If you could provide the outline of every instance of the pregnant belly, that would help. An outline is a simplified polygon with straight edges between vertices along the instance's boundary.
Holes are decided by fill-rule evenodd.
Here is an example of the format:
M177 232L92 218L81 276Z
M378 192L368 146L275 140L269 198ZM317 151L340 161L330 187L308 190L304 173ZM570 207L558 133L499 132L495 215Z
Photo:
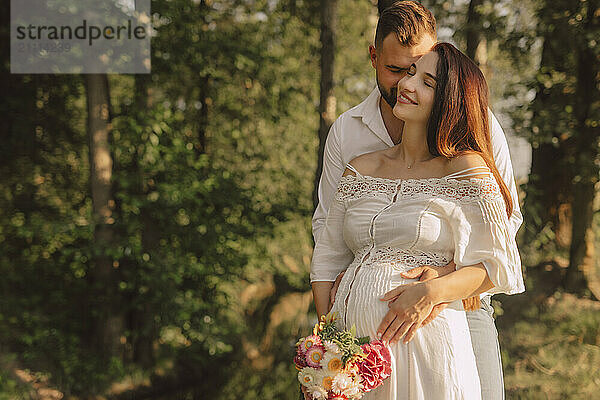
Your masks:
M349 268L343 278L336 296L332 311L337 313L339 327L343 329L349 329L354 325L359 336L369 336L374 339L378 327L388 310L388 302L380 300L386 292L400 285L405 284L415 280L402 278L399 274L407 269L398 268L388 264L375 265Z

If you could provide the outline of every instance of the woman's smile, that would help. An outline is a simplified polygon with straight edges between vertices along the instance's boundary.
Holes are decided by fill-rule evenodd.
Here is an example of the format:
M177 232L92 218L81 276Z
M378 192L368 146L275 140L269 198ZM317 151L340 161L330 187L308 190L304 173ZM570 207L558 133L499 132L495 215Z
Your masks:
M406 104L418 105L418 103L412 99L402 92L400 92L397 98L397 101L401 103Z

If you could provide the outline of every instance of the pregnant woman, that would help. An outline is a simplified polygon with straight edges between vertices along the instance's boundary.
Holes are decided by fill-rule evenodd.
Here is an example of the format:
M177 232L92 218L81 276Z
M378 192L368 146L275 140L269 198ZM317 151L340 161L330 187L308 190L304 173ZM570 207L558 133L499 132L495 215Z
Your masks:
M328 213L326 226L317 239L310 275L318 315L327 313L331 283L341 271L345 271L331 311L337 314L340 328L356 327L359 336L390 338L390 332L406 332L407 322L397 318L389 322L386 332L378 330L384 319L390 316L388 303L381 300L390 290L414 281L400 275L420 265L443 266L454 260L456 271L434 280L408 286L406 292L427 310L440 303L451 303L432 322L411 333L412 339L409 343L390 341L393 373L384 385L362 397L367 400L432 399L481 399L480 385L462 300L483 292L515 294L524 291L520 260L515 241L506 227L512 208L510 195L494 164L488 121L487 85L479 68L467 57L450 44L440 42L414 64L398 85L398 100L393 110L396 117L405 122L401 143L391 148L357 157L348 164Z

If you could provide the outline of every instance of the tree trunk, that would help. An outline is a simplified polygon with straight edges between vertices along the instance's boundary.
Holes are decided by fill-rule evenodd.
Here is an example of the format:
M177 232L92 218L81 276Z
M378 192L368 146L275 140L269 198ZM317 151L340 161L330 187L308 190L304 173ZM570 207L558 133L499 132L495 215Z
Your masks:
M570 174L558 165L557 160L562 160L566 157L565 144L556 146L551 143L537 143L532 150L532 156L531 171L526 191L527 195L525 201L524 226L526 230L526 242L531 242L545 227L549 227L553 233L555 245L559 248L567 248L571 241L571 206L570 201L572 195L570 178Z
M484 0L471 0L469 4L467 15L467 20L465 36L466 36L466 52L469 57L479 65L481 60L478 60L477 54L482 38L481 14L480 14L478 9L482 4Z
M589 179L589 178L574 185L573 192L574 193L573 200L574 205L573 210L572 238L569 255L569 266L566 273L565 280L565 289L570 292L580 294L587 289L586 272L593 272L595 265L595 260L594 255L595 251L594 240L595 236L592 228L594 215L593 202L595 196L597 179Z
M485 30L483 26L483 19L479 7L483 4L483 0L471 0L467 12L467 21L465 33L466 41L466 50L467 54L479 67L488 81L491 77L492 70L488 65L487 40L483 34Z
M318 203L318 186L323 167L323 156L325 143L328 132L335 119L336 113L336 101L333 91L333 77L335 46L335 31L337 15L337 0L321 0L321 32L320 36L321 46L321 57L320 66L321 70L319 114L320 118L319 133L318 163L314 182L313 201L315 208Z
M588 120L592 117L594 102L598 100L597 90L593 90L597 84L597 77L600 72L598 66L599 58L588 45L587 41L583 41L579 46L575 114L576 112L578 134L576 140L576 173L573 190L573 218L572 239L570 249L569 265L565 279L565 287L569 292L580 293L587 289L587 284L585 272L594 270L594 235L593 230L594 208L594 201L600 170L598 164L600 128L591 124ZM586 31L592 33L598 28L600 20L598 13L598 0L588 2L587 19L585 25Z
M113 213L114 201L112 197L112 175L113 161L110 149L109 138L111 126L110 121L110 106L107 74L85 74L87 98L89 150L90 156L90 179L94 219L95 223L94 240L96 249L94 253L93 264L90 275L92 288L90 293L91 329L89 343L97 354L107 358L118 353L119 345L119 338L123 327L122 320L114 311L117 300L117 294L111 257L105 254L113 240L113 230L111 226L114 222Z
M572 140L562 139L561 134L555 126L547 123L548 113L552 108L557 94L540 82L537 88L537 92L533 105L534 115L532 120L534 135L532 142L532 160L529 181L526 186L526 196L524 208L524 243L539 243L540 233L548 227L552 232L554 237L553 244L560 248L568 248L570 241L571 229L571 202L572 196L571 185L571 168L567 161L572 148ZM546 35L542 52L540 71L557 69L562 61L555 49L554 37ZM540 248L534 249L543 251L546 244L542 242Z
M153 366L155 361L153 347L154 341L158 335L153 313L146 301L138 301L137 304L142 304L141 308L131 309L128 320L130 329L132 333L131 341L133 356L133 361L144 367L149 368ZM135 76L135 96L133 106L133 111L136 115L138 124L143 126L147 117L147 112L152 106L152 91L150 87L151 75L139 74ZM142 251L149 254L158 247L160 236L157 230L157 224L151 217L150 211L146 206L142 206L140 212ZM137 186L136 190L138 195L145 198L148 194L149 190L144 172L138 162L134 159L134 172L137 176ZM133 268L144 268L139 265L127 265ZM140 293L136 286L134 297Z

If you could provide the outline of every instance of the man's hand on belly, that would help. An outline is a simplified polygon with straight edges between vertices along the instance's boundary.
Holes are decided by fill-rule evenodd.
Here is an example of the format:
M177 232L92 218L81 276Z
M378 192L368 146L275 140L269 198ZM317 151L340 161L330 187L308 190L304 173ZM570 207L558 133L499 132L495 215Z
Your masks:
M409 335L411 339L417 329L421 327L426 318L431 314L436 303L435 297L432 292L428 282L413 282L408 284L399 286L395 289L397 296L388 304L389 310L384 317L377 330L377 335L385 342L395 343L404 337L404 343L408 343ZM380 300L385 301L390 301L385 296Z
M425 282L448 274L455 271L456 266L454 260L445 266L421 266L401 274L405 279L419 279L419 282ZM428 324L433 320L447 307L449 303L440 303L434 305L428 315L421 321L418 324L414 323L409 327L405 327L407 322L402 323L404 329L396 329L396 334L393 335L392 340L397 341L401 339L405 334L405 344L411 341L417 329ZM392 305L406 289L408 285L401 285L386 293L381 300L389 302L390 310L382 322L378 331L382 333L393 330L391 324L397 316L386 325L386 318L391 318L391 314L394 308L403 313L406 306L410 308L410 304L396 304L392 309ZM386 338L391 337L386 334Z
M426 265L415 268L401 274L404 278L411 279L418 279L422 282L426 281L450 274L456 270L456 264L452 261L444 266L434 266Z

